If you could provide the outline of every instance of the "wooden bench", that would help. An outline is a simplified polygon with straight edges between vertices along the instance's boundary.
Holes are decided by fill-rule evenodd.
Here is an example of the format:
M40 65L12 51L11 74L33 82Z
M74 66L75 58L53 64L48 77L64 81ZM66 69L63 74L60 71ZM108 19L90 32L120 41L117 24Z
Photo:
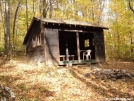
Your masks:
M66 57L65 55L60 55L60 59L61 61L65 61L66 60L65 56ZM76 55L69 55L69 60L72 59L70 60L74 60L74 56Z
M76 55L69 55L69 58L71 58L71 60L74 60L74 56Z
M65 55L60 55L60 59L61 61L65 61Z

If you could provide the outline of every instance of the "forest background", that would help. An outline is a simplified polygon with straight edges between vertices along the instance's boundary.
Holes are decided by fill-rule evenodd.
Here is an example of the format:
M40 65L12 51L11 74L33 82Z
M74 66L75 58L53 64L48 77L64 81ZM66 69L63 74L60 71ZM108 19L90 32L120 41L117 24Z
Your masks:
M74 20L96 24L103 25L109 28L110 29L105 31L105 39L106 57L109 58L128 60L134 60L134 0L0 0L0 55L6 54L6 60L10 60L12 56L18 55L18 51L19 52L25 53L25 46L23 46L23 41L26 34L29 26L33 17L47 18L58 19Z

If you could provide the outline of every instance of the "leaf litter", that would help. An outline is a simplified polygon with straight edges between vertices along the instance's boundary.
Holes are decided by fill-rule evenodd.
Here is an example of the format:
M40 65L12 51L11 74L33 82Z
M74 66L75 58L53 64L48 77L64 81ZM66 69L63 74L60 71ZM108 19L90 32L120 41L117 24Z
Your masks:
M113 81L108 80L110 81L105 82L101 80L97 79L93 77L87 79L84 75L90 71L89 66L74 66L70 68L57 66L56 67L50 66L44 66L44 64L40 64L39 66L27 63L26 61L18 60L11 60L11 61L0 66L0 81L2 84L11 88L15 94L16 98L16 101L106 101L108 97L109 98L129 98L134 99L134 81L133 79L129 79L126 81L121 80ZM101 68L116 68L127 69L131 71L134 71L134 64L132 61L131 63L121 62L112 61L107 64L103 64Z

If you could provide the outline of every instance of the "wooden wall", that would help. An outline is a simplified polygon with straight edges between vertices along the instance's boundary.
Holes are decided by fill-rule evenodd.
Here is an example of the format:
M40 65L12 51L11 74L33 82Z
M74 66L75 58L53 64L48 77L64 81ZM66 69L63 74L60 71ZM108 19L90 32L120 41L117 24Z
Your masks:
M105 62L105 49L104 40L104 36L103 29L100 29L99 31L98 29L94 35L94 39L95 49L95 56L97 61L100 62Z
M58 29L50 29L48 28L45 30L46 36L45 35L46 45L44 46L46 46L45 50L46 54L46 65L58 65L60 60L59 59L59 38Z
M45 56L44 51L44 47L40 46L38 47L37 47L32 50L27 52L27 56L30 62L36 63L39 62L45 62Z
M28 35L30 35L27 42L26 47L26 54L28 58L28 60L35 63L40 62L45 62L45 57L44 42L44 34L42 33L41 32L40 22L38 21L34 21L34 22L31 29L29 33L31 33ZM39 46L37 46L33 48L32 45L32 40L33 36L39 35L40 33L41 35L41 45Z
M29 32L29 36L27 40L26 49L27 56L31 61L36 62L45 62L47 66L48 65L59 65L60 61L59 44L59 29L62 30L60 29L64 30L64 28L70 30L78 30L88 31L90 33L94 33L94 37L95 53L95 59L100 62L104 62L105 60L105 51L104 40L104 36L103 29L99 28L87 28L76 26L76 29L75 28L75 26L71 26L71 27L67 25L63 26L64 25L58 26L57 27L55 23L53 26L53 24L41 26L41 22L39 21L34 21L33 25L32 26L30 31ZM42 45L41 43L41 45L34 48L32 46L32 37L37 34L41 34ZM43 28L43 32L42 30L41 28Z

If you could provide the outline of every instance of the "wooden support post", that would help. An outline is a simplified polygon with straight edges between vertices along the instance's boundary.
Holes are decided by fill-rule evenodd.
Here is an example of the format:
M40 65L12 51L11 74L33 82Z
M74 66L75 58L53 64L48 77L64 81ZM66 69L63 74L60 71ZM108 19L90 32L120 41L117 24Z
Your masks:
M80 50L79 37L79 33L77 31L76 35L77 47L78 60L78 63L80 63Z
M66 44L66 57L67 63L69 61L69 57L68 46Z
M69 64L69 56L68 45L66 43L66 66L69 67L70 67Z

